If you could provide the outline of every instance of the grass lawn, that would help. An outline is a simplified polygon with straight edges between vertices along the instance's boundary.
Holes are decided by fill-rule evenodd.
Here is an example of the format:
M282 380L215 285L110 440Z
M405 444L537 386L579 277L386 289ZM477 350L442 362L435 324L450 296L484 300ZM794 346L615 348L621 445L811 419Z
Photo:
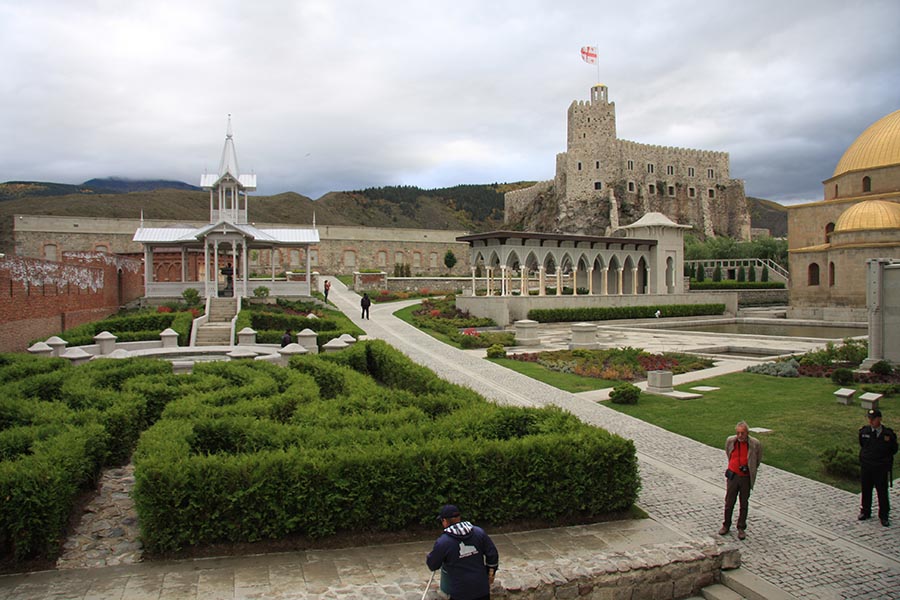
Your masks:
M509 369L543 382L562 390L574 393L607 388L615 386L623 382L581 376L573 374L556 372L536 363L526 362L504 358L502 359L487 359Z
M733 432L734 425L740 420L746 420L750 426L772 429L771 433L752 434L763 442L764 463L853 492L859 492L858 481L838 478L825 473L820 456L822 450L836 446L842 446L857 452L857 430L867 423L864 412L858 405L845 406L837 403L832 393L839 387L825 378L782 378L746 373L735 373L675 387L683 392L699 385L719 387L717 391L703 393L703 398L692 400L678 400L643 393L637 405L621 405L606 403L609 407L714 447L724 447L725 437ZM886 424L891 426L890 415L896 414L900 402L895 398L884 398L881 405L888 417Z

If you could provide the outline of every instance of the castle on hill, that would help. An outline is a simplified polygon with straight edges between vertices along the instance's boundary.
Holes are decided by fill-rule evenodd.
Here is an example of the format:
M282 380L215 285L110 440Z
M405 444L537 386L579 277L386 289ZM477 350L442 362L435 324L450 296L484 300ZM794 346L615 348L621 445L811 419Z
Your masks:
M607 86L598 84L591 88L591 101L573 101L568 110L567 151L557 154L555 179L505 194L505 220L508 228L542 232L593 235L610 235L620 227L634 222L648 212L660 212L679 224L691 225L697 233L705 237L723 235L743 240L750 240L750 216L745 197L743 181L729 178L729 153L652 145L618 139L616 131L615 103L609 101Z

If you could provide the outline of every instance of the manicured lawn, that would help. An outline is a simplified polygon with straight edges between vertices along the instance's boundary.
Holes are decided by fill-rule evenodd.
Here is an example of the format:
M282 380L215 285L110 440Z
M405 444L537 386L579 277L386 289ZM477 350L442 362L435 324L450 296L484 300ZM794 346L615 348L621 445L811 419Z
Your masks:
M864 412L858 405L845 406L838 404L832 394L838 388L827 378L782 378L745 373L735 373L675 387L683 392L699 385L719 387L717 391L703 393L703 398L692 400L678 400L643 393L637 405L620 405L605 403L609 407L714 447L724 447L725 437L733 432L734 424L745 419L751 427L763 427L774 430L769 433L754 434L764 445L764 463L853 492L858 492L858 483L854 480L841 479L825 473L820 456L822 450L840 445L857 452L857 430L866 423ZM886 416L886 425L891 425L891 415L897 415L900 402L894 398L885 398L881 404Z
M621 382L552 371L539 364L505 358L503 359L487 359L512 370L543 382L562 390L574 393L613 387Z

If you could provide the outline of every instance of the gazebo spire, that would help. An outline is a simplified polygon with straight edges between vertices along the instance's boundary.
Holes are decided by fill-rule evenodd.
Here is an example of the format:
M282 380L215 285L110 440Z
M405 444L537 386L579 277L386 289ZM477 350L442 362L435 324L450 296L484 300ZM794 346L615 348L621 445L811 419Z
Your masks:
M222 155L219 166L218 172L218 176L221 177L227 173L238 179L240 174L233 139L233 134L231 120L231 115L229 112L228 117L225 142Z

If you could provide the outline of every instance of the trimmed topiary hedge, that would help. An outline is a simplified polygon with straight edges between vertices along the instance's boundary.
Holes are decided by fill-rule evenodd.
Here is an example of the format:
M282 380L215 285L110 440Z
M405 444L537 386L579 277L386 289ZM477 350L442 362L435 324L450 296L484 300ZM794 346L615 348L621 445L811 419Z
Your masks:
M102 466L121 463L130 455L140 434L160 413L167 396L160 392L168 386L174 386L171 364L150 359L98 360L74 368L65 359L0 354L0 381L4 385L0 399L0 555L18 560L34 557L52 558L58 554L65 525L79 490L94 483L94 478Z
M590 307L546 309L533 309L528 312L528 318L535 321L544 322L571 322L645 318L652 318L658 310L665 317L695 316L708 315L722 315L725 311L725 304L692 304L688 305L623 306L619 307Z
M710 290L726 290L749 289L785 289L785 282L762 282L746 281L722 280L720 281L691 281L690 288L693 291Z
M633 443L583 423L562 410L503 407L489 403L469 389L447 383L381 341L361 342L337 354L294 356L290 368L279 371L258 362L243 365L235 378L227 367L197 365L201 389L168 404L161 419L142 436L134 457L136 468L135 496L145 546L151 551L170 551L189 545L229 541L250 541L296 534L319 537L342 531L389 530L433 522L434 507L450 500L465 498L467 513L479 521L497 524L523 519L549 519L624 510L635 501L640 485Z
M118 342L146 341L159 340L161 332L169 327L179 334L178 343L182 346L188 345L194 317L192 312L186 311L163 313L146 311L130 315L118 317L112 317L78 326L57 334L61 338L67 341L70 347L94 344L94 336L104 331L108 331L116 336Z

